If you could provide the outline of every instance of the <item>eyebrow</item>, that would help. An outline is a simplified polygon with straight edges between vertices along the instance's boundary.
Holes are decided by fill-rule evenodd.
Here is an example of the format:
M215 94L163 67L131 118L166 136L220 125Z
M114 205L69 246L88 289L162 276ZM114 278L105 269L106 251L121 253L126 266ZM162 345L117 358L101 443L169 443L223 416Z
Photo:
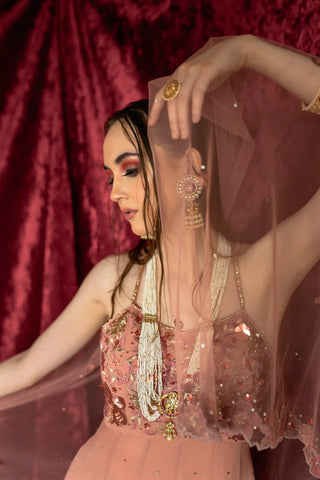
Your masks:
M123 159L124 159L127 157L131 157L133 156L138 157L139 155L138 153L134 152L124 152L115 158L114 163L117 165L121 163ZM103 165L103 168L106 170L110 170L108 169L110 168L105 165Z

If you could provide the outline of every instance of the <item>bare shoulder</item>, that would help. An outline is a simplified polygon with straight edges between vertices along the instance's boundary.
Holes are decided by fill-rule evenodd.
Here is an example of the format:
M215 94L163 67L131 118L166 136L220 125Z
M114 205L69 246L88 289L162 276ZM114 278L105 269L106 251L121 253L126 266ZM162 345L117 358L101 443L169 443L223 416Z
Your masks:
M89 295L93 301L102 304L106 312L110 312L110 306L111 296L120 276L128 261L128 256L126 252L122 254L112 255L104 258L97 263L88 274L82 283L79 290L80 296L82 292L86 295Z
M128 254L126 253L121 254L111 255L100 260L92 269L88 275L89 276L96 280L112 287L115 283L115 279L117 279L119 275L124 268L128 260Z

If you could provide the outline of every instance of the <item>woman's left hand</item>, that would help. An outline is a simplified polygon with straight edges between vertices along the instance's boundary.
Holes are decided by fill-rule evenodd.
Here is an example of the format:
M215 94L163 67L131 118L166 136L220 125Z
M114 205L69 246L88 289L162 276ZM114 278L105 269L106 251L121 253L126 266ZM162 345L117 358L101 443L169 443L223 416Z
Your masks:
M167 102L168 113L172 138L189 138L190 117L195 124L200 121L203 102L207 92L216 88L220 85L232 74L243 68L247 68L257 72L269 78L296 96L307 106L319 94L320 72L318 61L298 52L251 35L243 35L224 39L204 49L180 65L171 77L181 82L181 88L178 95L173 100L165 101L162 96L165 86L156 94L149 118L149 126L155 125L164 106Z
M249 49L248 46L254 37L247 35L243 36L228 38L206 49L187 60L178 67L171 77L181 82L181 88L178 95L173 100L165 101L162 96L165 86L156 94L154 103L151 110L149 118L149 125L152 126L156 124L162 109L166 102L167 106L172 138L186 138L189 136L190 120L190 115L192 118L192 122L196 123L200 121L203 102L206 92L213 90L223 83L230 75L246 66Z

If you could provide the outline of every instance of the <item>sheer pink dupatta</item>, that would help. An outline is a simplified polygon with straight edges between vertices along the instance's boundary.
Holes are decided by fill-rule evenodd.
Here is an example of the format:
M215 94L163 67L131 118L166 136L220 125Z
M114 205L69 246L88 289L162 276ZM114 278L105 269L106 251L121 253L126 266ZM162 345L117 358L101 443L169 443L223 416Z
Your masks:
M103 396L99 388L99 352L98 348L99 340L96 336L78 355L34 386L24 390L0 399L0 478L11 480L41 480L45 478L55 480L63 478L75 454L80 447L94 432L102 416Z
M283 318L279 311L279 283L282 273L277 249L280 223L299 209L310 199L320 185L320 118L302 111L300 102L268 80L252 72L244 71L234 75L227 83L206 95L201 122L191 126L192 135L187 141L171 139L166 107L162 111L159 121L149 132L154 158L162 227L162 244L164 280L159 303L162 318L175 324L179 409L176 425L181 433L206 440L222 441L227 437L243 439L259 450L276 447L283 438L299 439L304 445L304 452L311 474L295 455L295 463L288 453L293 443L284 443L259 471L259 479L270 479L270 473L286 480L290 461L291 479L301 480L301 470L306 475L320 477L319 387L320 383L320 296L319 265L314 266L292 297ZM223 335L221 329L228 328L240 309L231 272L234 259L270 231L269 263L273 273L268 320L252 318L241 324L244 334L255 336L250 348L239 342L235 351L240 364L238 378L243 364L253 363L251 380L260 384L251 385L246 395L240 385L233 395L247 396L247 404L231 397L232 393L219 382L223 359ZM213 271L216 259L229 256L230 261L221 266L220 276L228 264L228 277L220 293L229 305L231 319L222 324L219 313L212 314L219 300L225 312L229 308L212 294ZM200 196L192 201L180 195L182 179L199 179L202 189ZM186 216L196 214L195 201L204 219L203 228L189 228L185 226ZM150 83L150 106L158 90L171 78L166 77ZM219 234L231 244L230 254L219 251ZM306 233L297 231L297 239ZM224 342L232 339L231 332ZM251 391L257 396L251 400ZM224 392L220 399L220 386ZM239 420L242 411L244 421ZM259 272L259 263L254 266Z
M175 420L178 431L205 440L222 441L228 428L236 441L238 435L259 449L281 446L256 459L257 479L266 480L273 478L298 480L319 477L319 450L320 314L320 286L318 264L313 268L292 297L282 321L277 313L278 283L278 263L276 253L279 223L308 201L319 186L320 118L301 111L299 102L270 82L250 72L241 72L217 90L207 95L201 123L193 128L191 139L184 142L171 141L165 112L150 134L155 159L157 184L163 231L162 242L164 281L159 302L159 311L164 322L175 321L178 391L180 399L179 415ZM96 401L99 380L97 371L93 370L98 362L95 339L78 357L35 387L0 400L0 477L16 480L62 479L75 452L93 431L96 412L101 415L103 406ZM263 341L253 341L256 347L255 379L263 383L250 385L259 397L259 409L251 412L253 399L248 398L241 408L247 428L239 430L230 409L221 417L217 400L220 394L220 385L217 381L220 366L224 368L222 349L215 348L224 323L218 329L219 311L212 330L213 301L212 274L217 256L230 260L227 272L231 272L234 254L252 244L272 230L271 260L273 269L273 280L271 302L274 314L271 321L254 331L255 318L252 324L242 322L239 335L262 333L270 346L270 355L265 353ZM201 180L202 192L196 200L204 220L205 227L193 230L184 228L187 203L178 194L176 186L181 177L199 175L199 166L192 153L185 154L192 147L201 152L201 162L206 168ZM231 305L229 314L240 308L233 277L228 274L222 301ZM232 253L220 253L218 232L232 244ZM150 84L151 104L155 93L168 79L160 79ZM239 363L248 358L244 342L237 348ZM307 465L292 448L302 451L302 444L294 439L302 440ZM73 410L78 412L76 417L68 414ZM229 394L238 393L233 387Z

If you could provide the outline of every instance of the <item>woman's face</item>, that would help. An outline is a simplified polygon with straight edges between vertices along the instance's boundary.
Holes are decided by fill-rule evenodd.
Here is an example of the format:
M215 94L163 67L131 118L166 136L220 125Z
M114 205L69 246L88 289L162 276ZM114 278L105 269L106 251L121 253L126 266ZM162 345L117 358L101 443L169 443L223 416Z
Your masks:
M144 221L143 208L145 193L142 180L142 175L140 161L137 149L133 145L122 128L120 122L115 122L106 135L103 147L104 165L108 178L107 183L113 186L110 195L111 200L117 203L126 220L130 222L133 233L140 236L147 234ZM152 172L150 167L150 172L148 175L149 184L151 209L155 207L155 197L152 185ZM153 229L148 218L150 216L147 211L146 220L149 234L152 234Z

